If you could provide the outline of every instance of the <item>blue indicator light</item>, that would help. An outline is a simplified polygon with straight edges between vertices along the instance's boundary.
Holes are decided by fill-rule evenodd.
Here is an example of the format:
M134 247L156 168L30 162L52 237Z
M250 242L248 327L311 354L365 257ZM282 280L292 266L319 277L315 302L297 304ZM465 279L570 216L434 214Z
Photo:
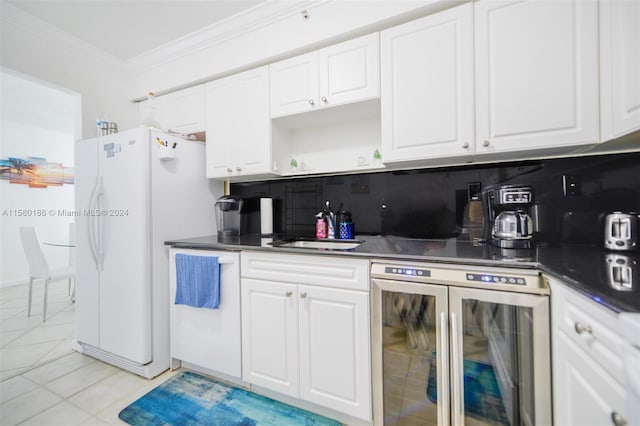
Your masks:
M405 272L406 275L413 275L413 271L408 269L406 269Z
M491 281L491 277L489 276L483 275L482 278L482 280L486 282L490 282Z

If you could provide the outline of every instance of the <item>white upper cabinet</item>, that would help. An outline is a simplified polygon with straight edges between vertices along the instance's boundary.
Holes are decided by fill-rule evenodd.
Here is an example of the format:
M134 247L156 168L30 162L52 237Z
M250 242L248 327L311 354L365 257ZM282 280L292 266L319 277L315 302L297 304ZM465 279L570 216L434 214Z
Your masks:
M319 66L320 102L321 106L334 106L379 97L380 93L379 48L379 36L377 32L369 35L335 45L322 49L318 52Z
M473 131L473 11L472 4L467 4L392 28L381 33L381 102L382 154L385 163L449 156L472 155L474 146Z
M314 109L317 104L319 91L318 78L318 63L317 52L313 52L299 56L270 65L271 113L272 117L287 115Z
M280 117L353 102L379 97L379 46L378 33L369 35L275 63L270 65L271 117Z
M205 129L205 112L204 85L200 85L186 89L164 96L162 111L166 111L166 119L167 129L176 132L185 134L204 131Z
M602 0L600 4L601 102L601 134L603 142L640 129L640 1L624 1Z
M517 151L594 143L599 141L598 60L598 3L592 0L542 1L503 1L489 0L475 2L476 118L476 153L481 154L508 151Z
M139 124L148 124L152 121L156 121L156 126L160 126L161 130L187 134L205 131L205 112L204 85L200 85L165 95L156 97L151 101L147 100L139 104Z
M269 91L268 68L265 66L205 84L207 142L206 146L207 170L207 178L229 178L267 174L272 173L271 156L271 122L269 114Z

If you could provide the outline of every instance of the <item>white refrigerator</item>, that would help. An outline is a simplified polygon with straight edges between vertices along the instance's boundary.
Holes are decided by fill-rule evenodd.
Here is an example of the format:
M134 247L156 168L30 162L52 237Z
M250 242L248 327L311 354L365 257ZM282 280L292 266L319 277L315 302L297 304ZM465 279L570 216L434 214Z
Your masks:
M74 347L79 351L147 378L154 377L169 368L169 278L168 249L164 244L165 240L215 234L214 202L222 193L222 184L208 181L205 174L205 148L202 142L184 140L147 127L142 127L128 131L77 142L75 148L76 230L76 336Z

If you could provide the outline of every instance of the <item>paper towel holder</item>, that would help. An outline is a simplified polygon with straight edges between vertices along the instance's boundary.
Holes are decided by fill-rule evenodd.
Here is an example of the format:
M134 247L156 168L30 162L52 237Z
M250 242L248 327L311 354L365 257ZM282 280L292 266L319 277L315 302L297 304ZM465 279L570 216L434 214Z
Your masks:
M273 198L260 198L260 229L261 237L269 237L273 236Z

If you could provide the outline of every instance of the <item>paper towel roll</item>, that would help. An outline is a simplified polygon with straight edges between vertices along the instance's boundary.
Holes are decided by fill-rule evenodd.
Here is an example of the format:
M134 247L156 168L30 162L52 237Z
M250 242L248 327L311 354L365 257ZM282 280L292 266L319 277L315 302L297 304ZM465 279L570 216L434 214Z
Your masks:
M261 230L261 234L266 235L273 233L273 202L272 198L260 198L260 208Z

